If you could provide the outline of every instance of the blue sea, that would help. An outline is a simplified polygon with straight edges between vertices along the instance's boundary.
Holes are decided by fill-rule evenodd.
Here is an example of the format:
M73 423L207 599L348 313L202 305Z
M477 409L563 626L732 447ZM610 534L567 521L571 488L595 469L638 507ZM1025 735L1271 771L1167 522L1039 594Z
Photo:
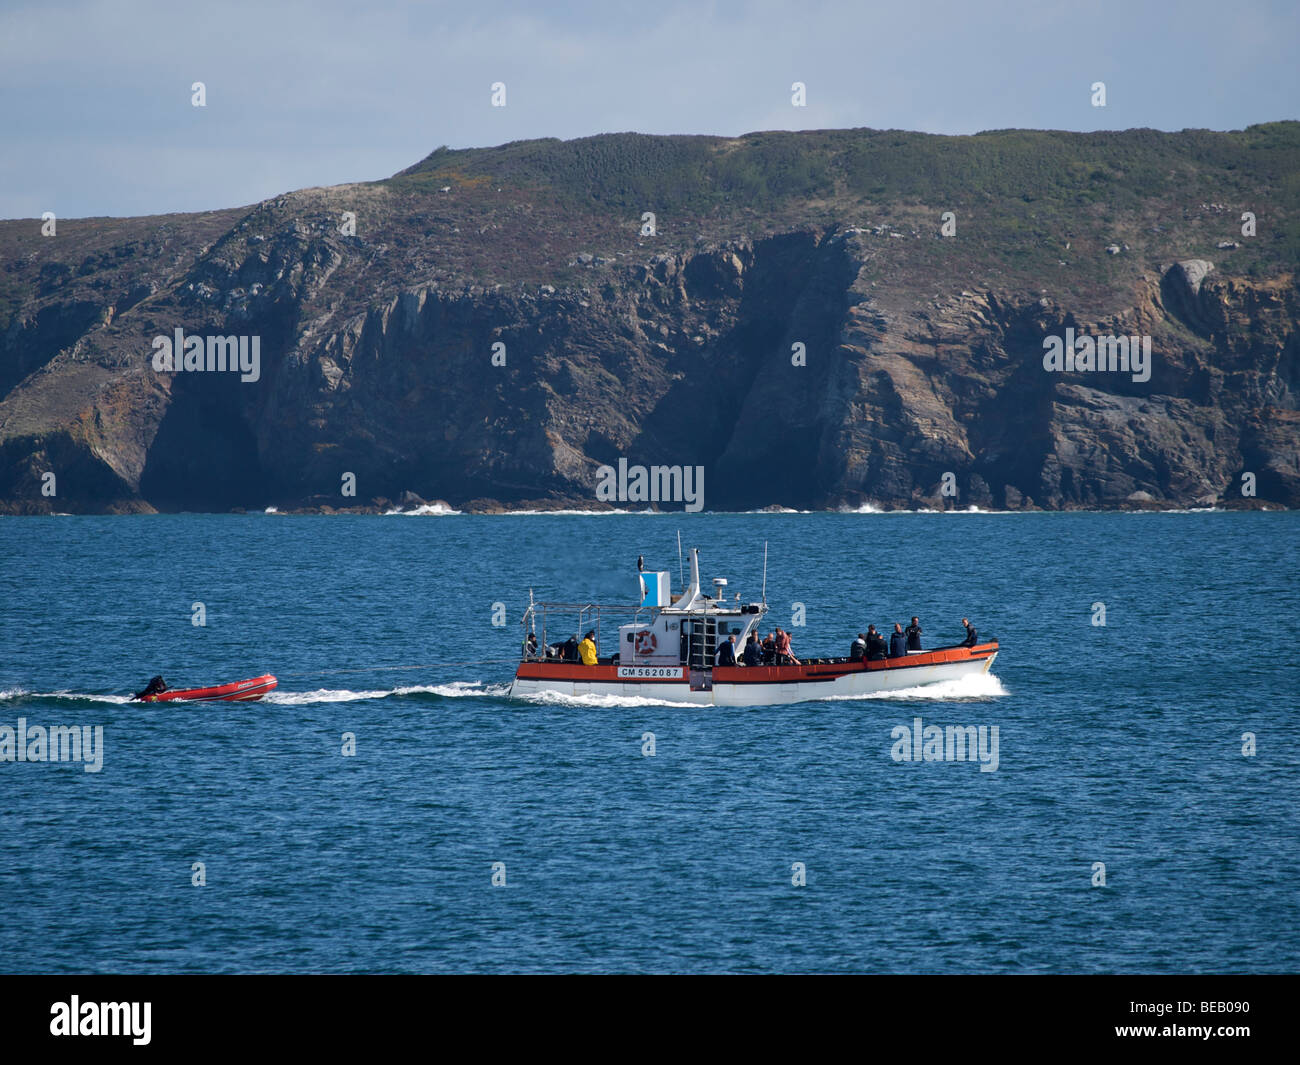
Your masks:
M26 973L337 972L1294 972L1300 969L1300 732L1296 659L1300 636L1300 514L1260 513L691 514L363 516L214 515L0 518L0 727L102 726L102 764L0 761L0 970ZM959 641L962 615L1003 646L990 678L866 699L731 710L616 699L512 701L505 697L527 598L628 603L638 595L635 560L678 574L677 532L701 550L704 581L725 576L745 602L761 597L766 541L768 621L792 629L796 655L845 654L856 632L919 615L928 646ZM997 771L971 761L895 761L893 729L922 724L998 727ZM130 705L124 698L159 673L175 688L237 680L269 671L281 687L260 703Z

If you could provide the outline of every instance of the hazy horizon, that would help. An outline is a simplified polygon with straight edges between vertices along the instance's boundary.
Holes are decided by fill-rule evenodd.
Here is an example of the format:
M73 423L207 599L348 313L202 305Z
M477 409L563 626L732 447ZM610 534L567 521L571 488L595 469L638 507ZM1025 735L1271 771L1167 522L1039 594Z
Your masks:
M417 162L441 144L464 149L549 137L565 140L612 132L730 136L768 130L875 128L958 135L1009 128L1086 132L1140 128L1232 130L1300 115L1300 71L1290 55L1300 37L1300 9L1266 1L1237 5L1225 20L1221 6L1199 0L1170 16L1159 7L1136 9L1109 0L1082 9L1066 4L1012 4L996 12L974 11L949 0L910 3L882 11L820 2L791 13L772 3L667 3L650 12L582 1L563 10L534 13L520 3L502 3L486 14L452 5L381 1L357 15L340 2L262 6L243 0L180 11L156 0L10 4L0 15L0 136L0 218L128 216L234 208L299 188L382 179ZM806 85L806 106L791 105L793 83ZM492 106L492 85L506 84L506 106ZM192 106L192 84L205 85L206 107ZM1092 85L1105 83L1106 105L1094 107Z

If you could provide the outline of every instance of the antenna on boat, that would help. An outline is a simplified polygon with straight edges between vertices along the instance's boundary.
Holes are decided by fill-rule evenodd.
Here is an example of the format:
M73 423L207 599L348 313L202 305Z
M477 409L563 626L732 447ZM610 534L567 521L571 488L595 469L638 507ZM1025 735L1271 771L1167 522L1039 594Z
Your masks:
M764 549L763 582L762 583L762 601L764 606L766 606L766 580L767 564L768 544L765 540Z
M677 537L679 553L679 575L682 587L685 588L684 569L684 565L682 557L682 551L680 529L677 532Z

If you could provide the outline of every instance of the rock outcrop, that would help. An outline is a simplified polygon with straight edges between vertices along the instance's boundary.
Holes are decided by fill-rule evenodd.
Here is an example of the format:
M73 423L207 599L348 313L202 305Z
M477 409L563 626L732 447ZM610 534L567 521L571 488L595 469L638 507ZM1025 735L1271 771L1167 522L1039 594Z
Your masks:
M594 507L598 467L618 462L704 466L708 508L883 506L1075 507L1300 503L1300 412L1296 329L1300 296L1284 228L1239 263L1198 259L1225 231L1219 219L1190 205L1180 227L1143 225L1153 203L1174 212L1179 183L1152 188L1148 201L1096 200L1026 233L1015 173L1005 177L1007 200L955 205L957 236L941 234L941 203L895 202L850 168L871 131L846 131L827 149L823 134L763 134L735 141L692 138L597 139L608 149L677 151L676 140L700 141L728 167L745 150L765 165L772 140L829 154L849 168L832 186L782 195L741 181L718 202L664 209L653 182L625 199L545 179L582 141L447 154L387 182L294 192L251 208L161 219L60 221L59 237L42 241L33 222L0 222L9 298L0 308L0 509L13 512L403 505ZM230 371L156 371L156 339L256 336L260 361L255 381ZM1151 338L1150 373L1044 368L1045 340L1068 337ZM1267 130L1294 158L1300 126L1285 122ZM1087 163L1093 142L1080 135L1067 143ZM640 207L659 206L652 234ZM1290 202L1273 204L1274 216L1295 216Z

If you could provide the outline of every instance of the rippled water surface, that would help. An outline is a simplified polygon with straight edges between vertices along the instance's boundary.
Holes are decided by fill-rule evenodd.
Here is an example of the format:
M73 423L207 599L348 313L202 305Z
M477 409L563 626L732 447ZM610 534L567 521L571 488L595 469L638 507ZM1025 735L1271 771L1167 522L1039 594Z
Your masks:
M835 514L353 517L227 516L0 518L0 726L102 725L103 765L0 762L0 953L5 971L1069 971L1294 971L1300 967L1300 738L1296 651L1300 629L1300 516L1285 513L1205 514ZM767 596L777 625L804 604L795 653L845 653L854 632L920 615L929 642L957 642L963 613L1003 643L992 677L928 692L767 708L717 709L609 699L514 702L504 698L526 598L627 602L635 592L635 557L677 574L677 529L702 550L705 581L724 575L746 601L760 597L763 541L770 542ZM894 762L891 729L923 724L998 726L998 770L967 762ZM123 697L158 672L174 687L241 679L274 671L281 689L257 704L127 704ZM505 862L506 887L492 886L494 862ZM1105 887L1093 887L1095 862L1105 862Z

